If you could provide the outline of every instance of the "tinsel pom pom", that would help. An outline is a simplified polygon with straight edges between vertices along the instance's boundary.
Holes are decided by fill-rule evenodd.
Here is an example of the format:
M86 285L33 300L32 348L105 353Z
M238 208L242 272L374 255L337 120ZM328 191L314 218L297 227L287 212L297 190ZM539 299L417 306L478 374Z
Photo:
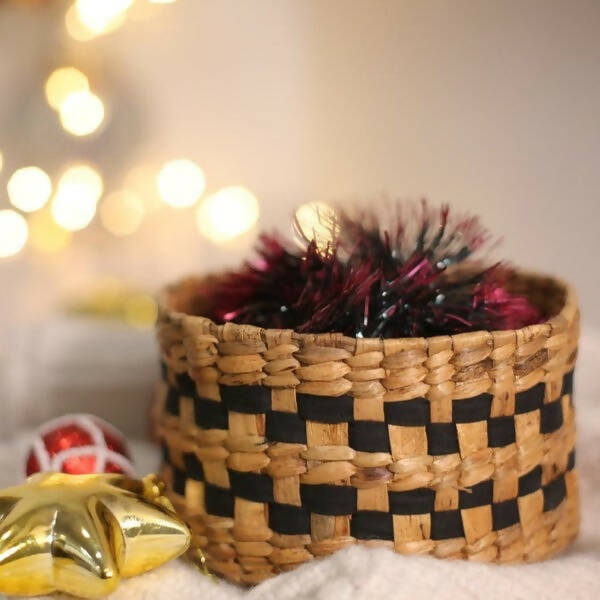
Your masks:
M318 228L307 231L296 221L297 236L302 243L299 251L275 235L262 235L259 240L257 260L248 262L239 270L227 274L204 292L213 308L209 316L221 323L230 321L240 324L251 324L267 328L289 328L301 332L336 332L359 337L401 337L451 334L482 329L489 330L513 329L541 321L542 315L525 297L511 294L507 285L511 275L511 268L499 263L489 265L478 254L491 246L492 238L476 217L451 218L448 206L435 209L424 202L420 204L396 204L388 207L385 217L374 211L350 212L342 210L319 216Z

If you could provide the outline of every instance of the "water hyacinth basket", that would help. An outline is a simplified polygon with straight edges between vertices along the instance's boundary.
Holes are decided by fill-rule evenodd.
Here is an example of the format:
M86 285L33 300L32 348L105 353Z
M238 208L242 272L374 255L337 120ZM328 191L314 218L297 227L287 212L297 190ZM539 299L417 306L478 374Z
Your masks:
M577 303L569 287L549 277L518 273L510 283L512 291L525 295L551 319L516 331L483 331L429 338L359 339L336 334L306 334L231 324L217 325L202 315L202 299L197 297L198 280L188 279L163 291L157 328L164 374L153 418L164 452L163 475L176 508L193 529L193 548L202 550L210 570L233 581L252 584L352 544L384 546L401 553L505 563L542 560L560 551L576 536L579 524L578 487L575 469L575 436L572 392L579 323Z

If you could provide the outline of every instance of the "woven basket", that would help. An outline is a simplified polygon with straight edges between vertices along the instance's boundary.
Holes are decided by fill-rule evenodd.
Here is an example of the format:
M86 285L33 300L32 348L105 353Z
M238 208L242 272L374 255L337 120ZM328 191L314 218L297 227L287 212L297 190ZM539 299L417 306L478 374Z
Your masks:
M576 536L579 524L578 487L574 464L575 439L572 388L579 316L573 291L554 279L521 273L511 282L512 291L525 294L547 314L556 315L547 322L515 331L477 332L428 338L358 339L336 334L306 334L231 324L219 325L201 316L203 299L196 297L197 280L187 280L167 289L162 296L158 328L164 375L154 417L164 450L163 473L175 505L193 529L193 546L202 550L211 570L232 580L251 584L352 544L386 546L399 552L505 563L541 560L560 551Z

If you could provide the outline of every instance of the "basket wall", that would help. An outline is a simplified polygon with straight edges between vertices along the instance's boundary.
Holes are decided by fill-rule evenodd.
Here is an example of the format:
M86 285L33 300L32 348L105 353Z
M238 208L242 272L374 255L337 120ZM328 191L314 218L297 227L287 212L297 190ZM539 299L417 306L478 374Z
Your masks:
M175 505L193 529L193 544L204 552L210 569L230 579L251 584L354 543L389 546L399 552L512 563L543 559L558 552L577 535L579 519L572 395L579 315L572 292L547 278L524 277L520 284L551 303L553 293L562 308L549 322L515 331L478 332L424 339L358 339L332 334L309 335L230 324L218 327L211 320L181 313L191 282L170 289L163 299L158 328L164 375L154 417L164 450L163 474Z

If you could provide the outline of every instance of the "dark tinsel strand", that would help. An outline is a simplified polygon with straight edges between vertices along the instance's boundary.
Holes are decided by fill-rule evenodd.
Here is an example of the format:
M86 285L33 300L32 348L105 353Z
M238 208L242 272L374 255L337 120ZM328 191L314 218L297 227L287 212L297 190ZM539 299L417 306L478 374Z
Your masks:
M374 212L350 213L341 211L333 218L323 215L320 225L328 229L330 242L324 247L296 225L299 236L304 241L304 250L295 250L272 235L262 235L259 240L258 259L225 276L211 290L212 317L219 322L229 321L273 328L291 328L301 332L337 332L360 337L399 337L450 334L480 329L495 330L517 328L540 321L542 317L525 297L512 295L505 286L510 269L500 264L486 266L473 259L473 255L490 244L490 235L475 217L452 220L447 205L436 210L423 203L419 205L395 205L383 228Z

